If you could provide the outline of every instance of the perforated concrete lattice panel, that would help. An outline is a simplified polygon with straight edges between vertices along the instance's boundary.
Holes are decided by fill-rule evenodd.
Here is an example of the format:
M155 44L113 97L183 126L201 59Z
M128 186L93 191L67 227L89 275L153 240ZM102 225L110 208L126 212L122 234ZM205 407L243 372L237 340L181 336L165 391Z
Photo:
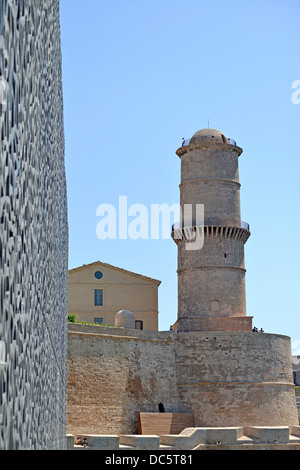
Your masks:
M66 447L66 416L67 272L68 234L65 170L64 165L64 143L59 12L59 0L1 0L0 15L0 262L0 449L60 449Z

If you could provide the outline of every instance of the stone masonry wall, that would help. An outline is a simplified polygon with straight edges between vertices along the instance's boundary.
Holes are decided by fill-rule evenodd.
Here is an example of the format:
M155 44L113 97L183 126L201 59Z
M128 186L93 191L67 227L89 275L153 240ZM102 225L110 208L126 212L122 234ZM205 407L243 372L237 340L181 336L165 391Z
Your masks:
M180 196L180 202L182 209L184 204L204 204L205 208L204 215L205 225L240 225L240 188L238 170L238 156L241 150L237 147L233 147L227 144L213 143L211 142L196 149L189 147L186 148L187 152L181 155L181 173Z
M225 267L223 269L212 267L200 268L178 270L178 317L187 316L214 315L241 316L246 314L245 287L245 274L244 270ZM220 306L220 311L213 313L211 306L213 301L218 301Z
M68 434L137 434L137 412L158 412L158 403L163 402L167 412L194 412L196 426L269 426L298 425L298 420L290 357L290 339L284 336L249 332L200 332L184 333L143 331L70 324L68 346Z
M196 426L244 426L248 425L259 426L298 425L298 420L292 371L290 339L286 336L248 332L224 332L216 331L212 332L183 333L178 335L176 354L177 386L181 405L180 408L194 412Z
M138 412L157 412L159 402L164 403L167 412L177 410L178 403L176 381L174 338L175 333L165 333L93 326L83 326L69 324L68 356L68 432L72 434L83 433L107 434L122 433L137 433L138 425Z

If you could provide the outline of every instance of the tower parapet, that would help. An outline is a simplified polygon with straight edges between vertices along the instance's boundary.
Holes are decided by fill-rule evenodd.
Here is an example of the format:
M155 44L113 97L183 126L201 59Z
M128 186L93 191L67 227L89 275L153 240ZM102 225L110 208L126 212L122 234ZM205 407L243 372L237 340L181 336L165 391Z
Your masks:
M180 205L183 215L185 207L193 207L193 215L188 226L181 222L172 226L172 236L178 247L178 319L174 327L179 331L219 330L224 331L252 331L252 317L246 317L244 245L250 236L249 224L241 221L240 208L240 189L238 159L243 151L234 141L216 129L204 129L197 132L175 152L181 159ZM195 214L195 208L200 204L204 206L203 224L199 224ZM204 242L199 249L192 246L201 236Z

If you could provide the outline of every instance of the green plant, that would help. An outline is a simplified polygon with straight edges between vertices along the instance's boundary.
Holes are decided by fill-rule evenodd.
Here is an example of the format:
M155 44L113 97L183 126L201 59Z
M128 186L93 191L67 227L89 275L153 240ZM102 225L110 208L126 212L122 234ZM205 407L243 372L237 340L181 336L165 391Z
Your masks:
M74 314L68 314L68 322L72 323L76 323L76 315Z

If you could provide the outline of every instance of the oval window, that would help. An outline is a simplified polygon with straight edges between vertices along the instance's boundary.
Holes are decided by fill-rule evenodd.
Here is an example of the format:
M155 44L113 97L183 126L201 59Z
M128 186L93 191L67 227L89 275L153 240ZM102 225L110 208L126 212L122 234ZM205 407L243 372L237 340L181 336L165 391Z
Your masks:
M100 271L96 271L94 275L96 279L101 279L103 277L103 273Z

